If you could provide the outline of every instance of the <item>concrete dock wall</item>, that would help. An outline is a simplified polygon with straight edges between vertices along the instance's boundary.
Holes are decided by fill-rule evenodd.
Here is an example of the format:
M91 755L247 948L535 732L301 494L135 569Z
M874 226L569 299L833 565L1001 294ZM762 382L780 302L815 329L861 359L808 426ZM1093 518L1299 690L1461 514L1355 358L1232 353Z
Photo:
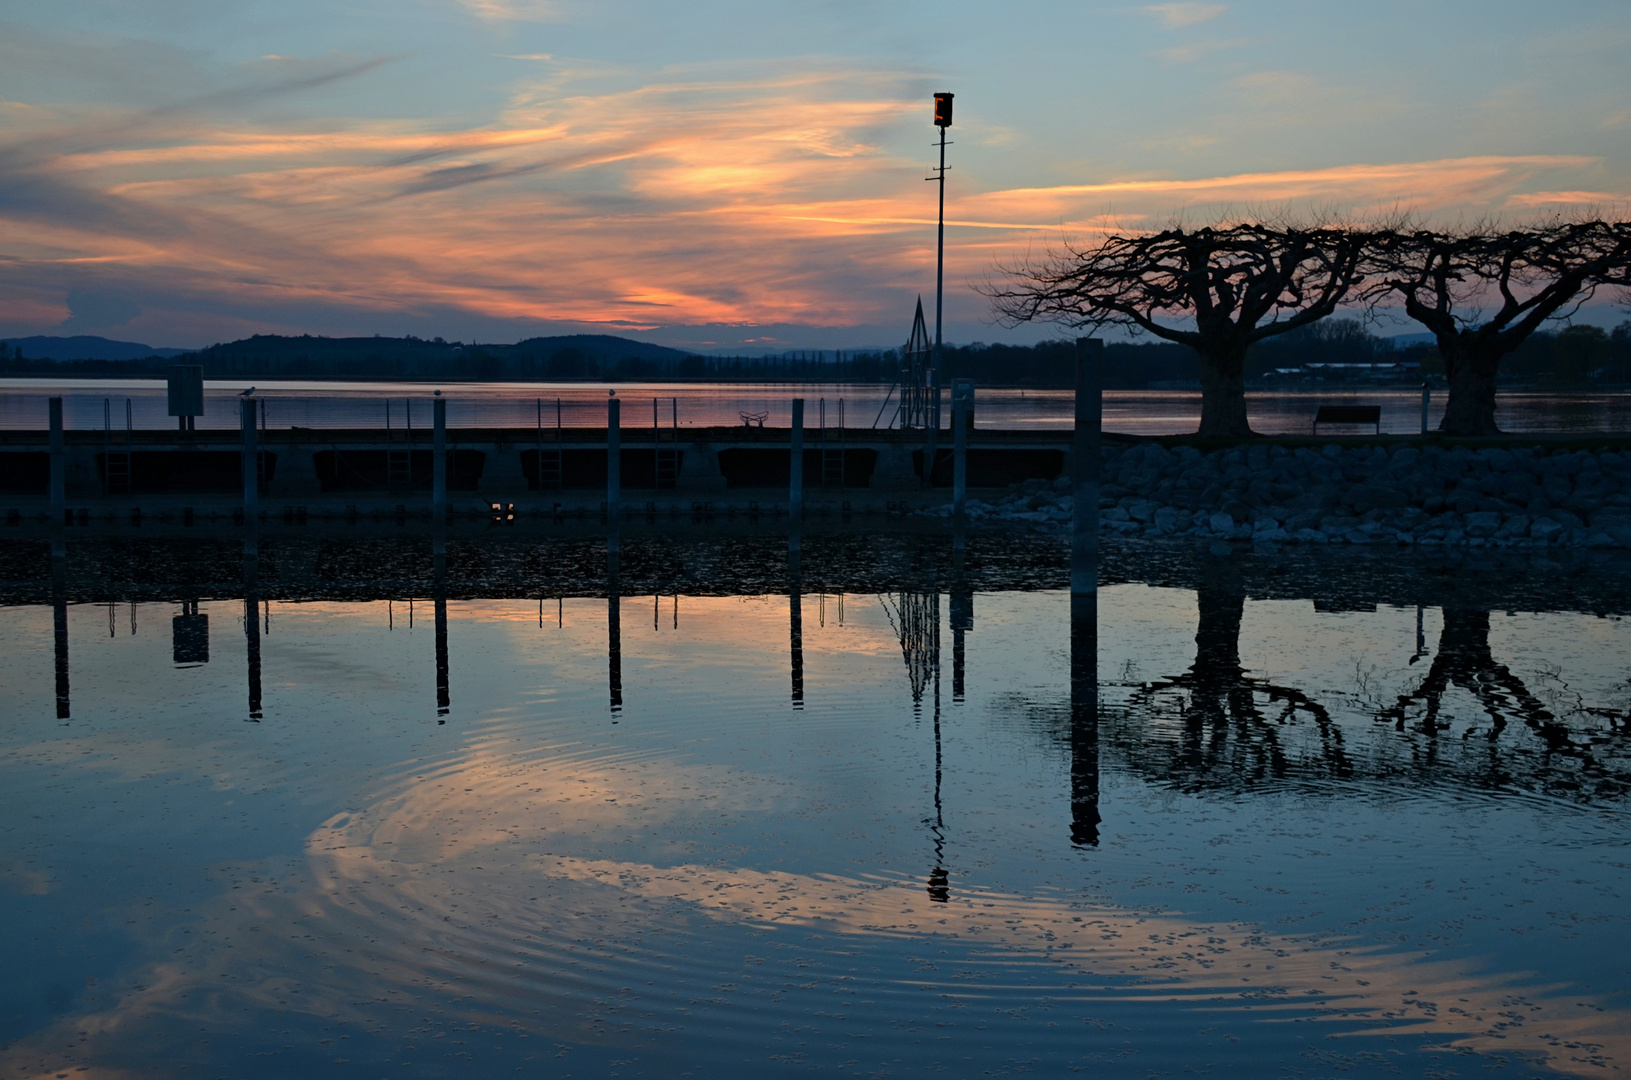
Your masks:
M231 513L243 505L242 445L237 431L140 431L109 436L100 431L66 431L63 449L67 509L78 515L162 514L186 507L202 513ZM314 515L429 506L435 461L430 432L300 429L271 429L259 434L260 513L275 516L292 507ZM787 429L733 427L665 431L658 442L649 430L623 428L619 461L625 509L714 507L777 512L786 509L791 461ZM488 514L493 503L549 512L600 510L607 496L606 429L549 430L542 442L531 429L449 429L445 456L449 505L452 514ZM924 432L807 431L802 456L805 502L811 509L908 510L935 505L951 498L952 450L939 449L926 485ZM976 431L969 444L969 487L998 489L1030 479L1054 480L1066 467L1070 436L1064 432ZM0 431L0 512L31 517L46 511L49 496L50 450L48 432ZM658 467L658 453L672 454L673 470Z

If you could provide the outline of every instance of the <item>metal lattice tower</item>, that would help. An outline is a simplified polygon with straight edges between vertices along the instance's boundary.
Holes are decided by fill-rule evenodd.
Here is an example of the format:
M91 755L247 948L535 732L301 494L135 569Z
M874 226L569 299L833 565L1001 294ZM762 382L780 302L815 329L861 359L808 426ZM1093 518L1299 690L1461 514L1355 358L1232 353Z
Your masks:
M930 389L934 375L934 347L926 327L921 297L919 297L910 336L902 351L902 366L900 376L901 402L898 415L900 429L922 429L938 417L933 416Z

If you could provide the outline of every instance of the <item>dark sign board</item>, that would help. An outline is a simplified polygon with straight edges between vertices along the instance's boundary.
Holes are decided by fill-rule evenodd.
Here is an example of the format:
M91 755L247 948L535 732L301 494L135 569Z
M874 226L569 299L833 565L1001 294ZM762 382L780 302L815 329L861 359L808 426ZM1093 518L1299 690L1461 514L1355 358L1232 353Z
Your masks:
M168 416L199 416L204 414L203 393L203 370L201 366L189 365L176 365L168 368Z

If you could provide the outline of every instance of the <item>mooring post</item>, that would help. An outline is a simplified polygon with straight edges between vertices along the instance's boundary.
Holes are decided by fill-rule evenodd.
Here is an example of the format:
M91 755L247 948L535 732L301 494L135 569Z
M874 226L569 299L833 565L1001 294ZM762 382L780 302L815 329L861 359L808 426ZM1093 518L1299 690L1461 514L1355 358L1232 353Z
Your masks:
M61 524L64 520L66 497L66 467L63 422L63 399L59 396L48 398L49 432L49 473L51 511L54 522Z
M240 402L241 446L241 467L243 495L243 510L246 524L251 523L258 517L258 493L259 481L256 412L256 403L252 397L243 397Z
M802 495L803 483L803 439L804 399L796 396L792 401L792 416L790 432L789 485L789 517L796 545L797 529L802 519L803 503Z
M1429 433L1429 412L1431 393L1430 384L1424 381L1422 385L1420 428L1422 436Z
M1096 594L1099 550L1099 501L1101 466L1100 454L1102 415L1102 341L1091 338L1077 339L1075 406L1075 425L1072 452L1073 491L1073 518L1071 588L1073 594Z
M607 423L607 489L606 504L609 529L608 553L617 553L620 549L619 537L621 480L620 475L621 454L620 435L620 401L611 396L608 400Z
M446 400L438 395L433 402L433 456L432 467L433 489L433 520L438 523L446 522L447 515L446 409Z
M968 424L973 388L972 380L959 379L953 381L952 398L952 416L954 451L953 488L953 506L955 519L959 527L954 534L954 547L963 547L963 535L961 527L964 521L966 499L967 475Z

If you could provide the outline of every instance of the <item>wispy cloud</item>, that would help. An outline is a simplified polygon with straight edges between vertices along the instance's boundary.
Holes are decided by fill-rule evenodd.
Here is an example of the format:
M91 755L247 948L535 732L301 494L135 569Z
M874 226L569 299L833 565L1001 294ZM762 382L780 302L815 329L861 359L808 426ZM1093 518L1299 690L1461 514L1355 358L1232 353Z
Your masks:
M1163 25L1169 28L1176 29L1212 20L1224 14L1228 9L1227 5L1190 2L1177 2L1151 5L1145 6L1144 10L1160 19Z
M1158 49L1155 54L1165 62L1175 64L1193 62L1213 53L1246 45L1248 40L1240 38L1224 40L1211 40Z
M482 20L505 22L511 21L540 22L553 21L561 17L560 6L555 0L455 0L459 6Z
M1506 201L1506 205L1513 208L1555 207L1560 206L1595 207L1606 207L1624 204L1631 200L1631 195L1589 190L1571 190L1567 191L1542 191L1512 194Z
M1085 206L1115 204L1135 213L1162 215L1181 208L1231 205L1300 204L1310 206L1339 205L1357 209L1405 205L1426 212L1472 208L1487 209L1504 205L1538 177L1584 170L1597 164L1598 158L1579 156L1493 156L1418 162L1347 165L1321 169L1291 170L1189 179L1140 178L1081 185L1012 189L978 197L984 206L1021 212L1033 220L1053 213L1066 215Z

